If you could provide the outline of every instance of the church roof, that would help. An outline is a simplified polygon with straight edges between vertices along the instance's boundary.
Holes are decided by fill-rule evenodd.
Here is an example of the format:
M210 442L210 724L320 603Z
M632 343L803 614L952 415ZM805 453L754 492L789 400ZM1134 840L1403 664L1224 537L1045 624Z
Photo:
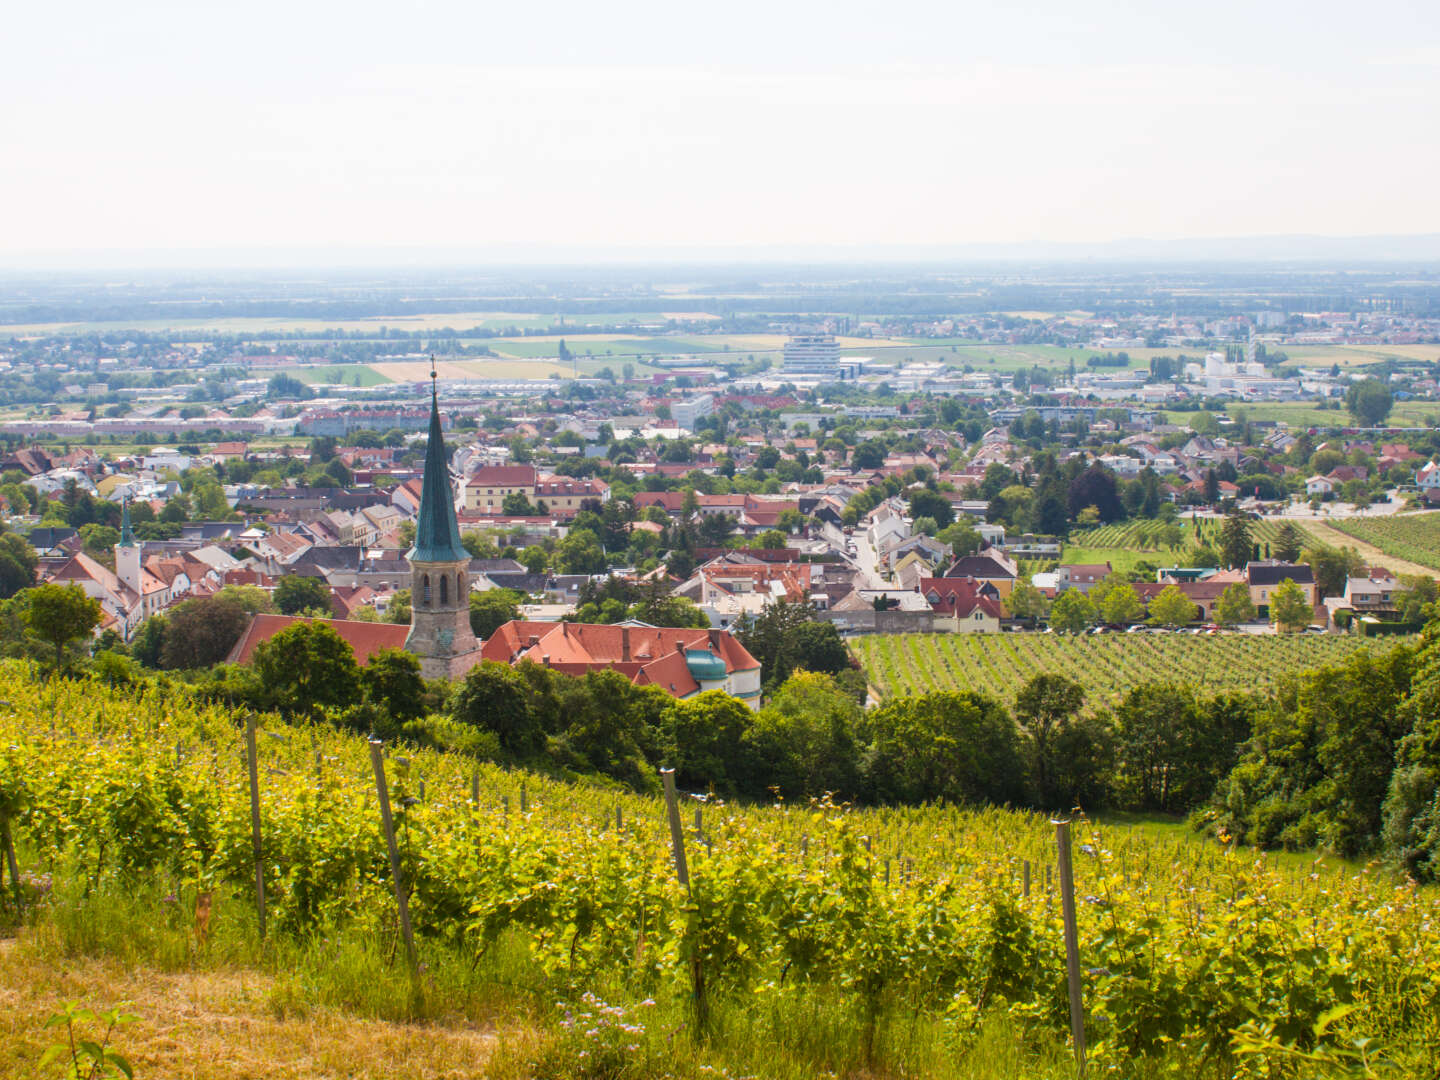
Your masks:
M446 457L435 387L432 374L432 405L415 544L407 555L411 562L447 562L468 561L470 557L461 542Z

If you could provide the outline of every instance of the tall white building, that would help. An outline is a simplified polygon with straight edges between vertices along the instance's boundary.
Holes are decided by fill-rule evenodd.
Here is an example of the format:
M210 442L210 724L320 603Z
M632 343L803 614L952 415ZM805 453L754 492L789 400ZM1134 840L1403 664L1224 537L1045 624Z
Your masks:
M833 334L795 335L785 344L783 352L783 367L786 374L826 378L840 378L840 347Z
M699 421L705 417L712 415L714 411L714 397L709 394L702 394L686 400L672 401L671 406L671 416L681 428L688 431L694 431Z

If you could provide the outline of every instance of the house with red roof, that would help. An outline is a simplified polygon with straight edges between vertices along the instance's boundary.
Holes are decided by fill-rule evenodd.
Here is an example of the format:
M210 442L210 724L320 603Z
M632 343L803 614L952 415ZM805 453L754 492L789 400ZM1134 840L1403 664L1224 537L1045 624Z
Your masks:
M613 625L512 620L503 625L482 645L482 659L512 665L527 660L570 675L582 675L592 671L616 670L638 686L654 685L680 700L710 690L721 690L744 701L752 710L760 707L761 665L732 635L725 630L658 627L633 621Z
M225 661L232 664L245 664L251 662L258 646L296 623L307 622L316 623L329 627L342 637L352 649L357 663L364 667L381 649L403 649L410 630L408 625L340 619L316 619L275 614L261 613L252 617L250 624Z
M966 577L933 577L920 580L919 591L937 615L936 629L962 633L975 632L998 632L1005 614L999 592L993 584Z

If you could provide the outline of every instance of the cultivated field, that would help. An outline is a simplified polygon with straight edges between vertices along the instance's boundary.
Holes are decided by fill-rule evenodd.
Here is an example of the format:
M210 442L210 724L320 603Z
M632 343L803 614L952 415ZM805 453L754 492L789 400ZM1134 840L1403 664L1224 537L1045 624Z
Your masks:
M1194 525L1186 518L1175 523L1180 530L1179 546L1171 547L1164 543L1163 525L1150 521L1128 522L1072 532L1063 546L1061 561L1066 563L1095 564L1109 562L1115 571L1129 571L1141 562L1163 565L1174 565L1175 561L1198 542ZM1284 522L1266 518L1250 522L1252 540L1261 546L1261 556L1266 556L1266 545L1273 545ZM1204 543L1218 544L1222 522L1206 518L1202 523ZM1317 539L1305 524L1293 523L1303 546L1311 545Z
M884 697L953 689L982 690L1010 704L1023 683L1038 672L1069 675L1085 687L1089 707L1111 704L1135 685L1146 682L1184 681L1206 691L1267 689L1285 675L1338 660L1361 645L1354 637L1325 635L1254 635L1230 633L1216 635L1148 634L1062 635L1030 632L995 634L912 634L861 636L850 642L877 694Z
M1392 515L1372 518L1335 518L1327 521L1331 527L1355 539L1378 548L1388 555L1440 571L1440 511Z
M0 668L0 801L17 842L26 924L12 953L0 957L0 1068L24 1077L52 1038L43 1017L78 996L101 1008L134 994L143 1019L114 1034L140 1076L465 1076L464 1055L495 1077L734 1077L895 1076L1025 1080L1072 1075L1055 831L1045 815L952 806L851 812L826 805L741 807L687 800L681 837L690 884L679 885L660 801L506 771L459 756L396 746L382 762L396 834L388 855L366 739L263 717L256 766L267 935L258 933L247 760L238 715L176 695L85 682L41 684L13 661ZM1090 1067L1099 1075L1227 1075L1363 1075L1313 1067L1362 1038L1401 1075L1427 1075L1436 1047L1432 1008L1440 987L1432 940L1440 899L1374 870L1256 856L1201 839L1081 821L1073 825L1077 936ZM412 982L400 936L392 866L398 864L418 953ZM532 1028L519 1044L504 1040L507 1014ZM1302 1052L1295 1072L1272 1068ZM374 1021L423 1020L411 1030Z

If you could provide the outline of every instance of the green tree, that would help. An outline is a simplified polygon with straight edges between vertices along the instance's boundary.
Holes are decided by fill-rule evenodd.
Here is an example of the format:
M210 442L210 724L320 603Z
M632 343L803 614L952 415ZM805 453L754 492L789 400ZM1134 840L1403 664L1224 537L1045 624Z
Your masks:
M747 736L753 752L753 760L765 763L763 787L775 789L788 800L832 794L839 796L856 795L858 786L856 733L863 713L857 701L838 686L832 676L811 672L796 672L779 688L755 718ZM753 790L752 794L763 797L765 790Z
M786 545L787 537L783 531L776 529L770 529L759 534L755 544L762 549L783 549Z
M1051 607L1049 618L1049 627L1058 632L1079 633L1095 622L1097 617L1095 606L1083 592L1073 588L1063 592Z
M359 672L360 685L367 702L386 713L390 718L401 724L418 719L425 714L425 688L419 657L402 649L388 648L377 651Z
M1300 630L1312 623L1314 615L1312 608L1303 589L1292 580L1287 578L1271 593L1269 605L1271 620L1281 631L1292 632Z
M470 593L469 600L470 621L472 632L482 639L491 637L503 624L519 617L521 595L511 590L500 588Z
M1365 562L1353 547L1337 548L1321 545L1305 550L1304 559L1311 567L1317 586L1323 596L1338 596L1344 593L1348 578L1359 575L1364 570Z
M521 552L520 560L525 567L527 572L532 575L539 575L544 573L548 564L548 554L542 546L537 544L528 546Z
M1036 621L1045 617L1048 607L1048 602L1043 593L1030 582L1022 578L1015 583L1010 595L1005 602L1005 608L1013 618L1030 620L1032 624Z
M34 584L38 559L36 553L25 539L13 533L0 534L0 599L8 599Z
M1021 688L1016 697L1016 718L1029 739L1036 792L1042 806L1055 807L1056 792L1053 783L1055 771L1054 744L1076 717L1084 701L1084 691L1080 684L1062 675L1043 673L1031 677Z
M1100 605L1100 610L1103 622L1113 624L1126 624L1138 622L1144 616L1144 606L1133 586L1128 583L1121 583L1115 585L1107 591Z
M914 803L943 799L961 804L1015 802L1024 796L1024 771L1015 722L996 700L976 691L943 692L889 700L871 711L864 720L870 746L866 782L871 797L879 801Z
M1171 585L1164 588L1149 604L1149 622L1155 625L1177 627L1194 620L1196 607L1176 585Z
M1221 532L1219 553L1227 567L1242 568L1253 559L1253 544L1251 530L1251 516L1242 511L1233 510L1226 516Z
M712 787L729 795L746 789L752 781L754 771L752 750L747 737L755 716L743 702L719 690L711 690L673 703L665 717L665 758L676 771L677 782L686 787L702 789Z
M1434 613L1437 599L1440 599L1440 589L1434 579L1426 575L1402 575L1399 580L1399 586L1394 595L1399 618L1403 622L1421 622Z
M1189 810L1209 797L1216 780L1209 763L1216 750L1208 736L1208 718L1202 711L1191 688L1183 684L1144 684L1131 688L1116 710L1115 718L1121 782L1127 806L1152 812L1173 813Z
M91 556L103 558L111 555L120 538L120 533L118 529L104 524L93 523L80 526L79 535L85 552Z
M1245 582L1233 582L1223 590L1214 607L1213 612L1216 621L1223 626L1232 626L1257 619L1257 611L1251 599L1249 589Z
M258 585L229 585L223 587L215 593L215 599L233 601L249 614L272 613L276 610L271 593Z
M585 529L572 529L568 535L558 543L556 552L558 571L565 574L599 574L605 572L607 565L605 555L595 534Z
M86 595L81 587L73 584L64 586L52 583L36 586L17 595L23 599L22 620L31 633L54 648L56 671L63 667L66 646L89 635L101 621L103 613L100 603Z
M1279 529L1272 544L1272 552L1275 558L1285 562L1292 563L1296 562L1300 557L1303 546L1303 537L1293 523L1287 521Z
M134 659L143 666L152 669L159 669L163 662L163 651L169 622L164 615L157 614L149 617L142 622L131 642L131 652Z
M984 540L966 516L962 516L951 524L941 529L935 536L941 543L950 544L955 557L976 553L980 548Z
M544 746L545 733L527 699L529 695L522 675L510 666L490 661L485 661L470 670L454 692L450 706L451 717L457 721L495 734L502 750L514 760L526 760Z
M912 519L927 517L935 521L938 529L948 526L954 522L954 511L949 502L943 495L925 488L920 488L911 495L908 510Z
M1388 416L1394 404L1393 394L1385 383L1378 379L1368 378L1350 386L1345 395L1346 407L1358 425L1365 426L1379 426Z
M504 497L502 504L502 513L509 516L531 516L536 514L536 508L531 503L525 494L520 492L512 492Z
M161 667L174 670L191 670L211 667L224 661L249 625L251 617L237 600L216 597L189 599L168 611L161 657Z
M299 575L286 575L277 582L273 595L275 605L283 615L295 615L303 612L320 611L328 613L333 610L330 590L322 579Z
M315 714L325 707L342 708L354 705L360 699L360 675L351 646L326 624L313 622L298 622L287 627L255 648L253 666L262 683L281 709L295 715Z

